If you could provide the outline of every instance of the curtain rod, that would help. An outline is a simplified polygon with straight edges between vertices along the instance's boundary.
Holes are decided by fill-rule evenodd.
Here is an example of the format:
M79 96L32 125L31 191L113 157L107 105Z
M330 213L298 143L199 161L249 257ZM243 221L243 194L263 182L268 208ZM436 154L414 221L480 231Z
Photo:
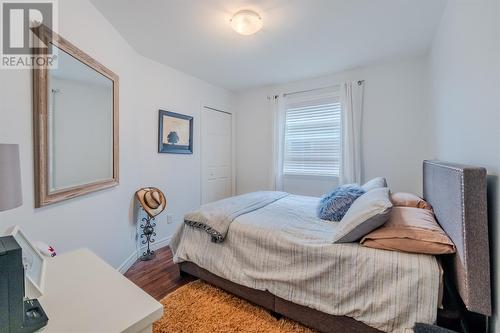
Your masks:
M293 92L283 94L284 97L291 95L302 93L305 93L320 90L331 88L332 88L339 85L337 84L338 85L333 85L325 87L311 89ZM272 96L268 96L268 100L275 99L277 99L281 96L279 95L274 95ZM357 83L360 86L366 81L364 80L358 80Z

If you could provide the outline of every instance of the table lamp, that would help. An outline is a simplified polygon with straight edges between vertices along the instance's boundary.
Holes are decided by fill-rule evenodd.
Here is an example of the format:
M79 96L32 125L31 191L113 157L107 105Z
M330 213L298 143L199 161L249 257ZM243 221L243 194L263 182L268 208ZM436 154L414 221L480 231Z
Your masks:
M22 199L21 176L19 150L19 145L15 144L0 144L0 212L18 207L22 204Z

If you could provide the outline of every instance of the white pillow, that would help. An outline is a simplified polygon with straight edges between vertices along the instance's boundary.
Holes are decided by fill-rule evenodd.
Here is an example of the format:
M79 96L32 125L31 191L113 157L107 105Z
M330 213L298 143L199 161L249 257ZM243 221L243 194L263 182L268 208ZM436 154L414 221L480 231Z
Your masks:
M361 186L366 192L378 188L382 188L387 187L387 183L385 178L383 177L377 177L370 180Z
M367 192L355 200L347 212L339 223L339 227L334 237L333 243L343 243L356 242L367 234L381 226L389 219L391 210L393 206L389 196L389 188L386 187L382 188L376 188Z

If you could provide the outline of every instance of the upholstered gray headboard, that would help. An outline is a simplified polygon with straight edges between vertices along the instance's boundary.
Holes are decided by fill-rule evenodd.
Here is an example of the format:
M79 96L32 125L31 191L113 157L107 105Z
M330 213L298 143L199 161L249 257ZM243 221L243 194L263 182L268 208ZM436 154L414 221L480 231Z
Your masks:
M432 205L438 222L455 244L458 252L452 257L451 264L456 287L467 309L474 312L489 316L491 315L490 265L488 237L486 170L483 168L449 163L438 161L423 161L423 189L424 199Z

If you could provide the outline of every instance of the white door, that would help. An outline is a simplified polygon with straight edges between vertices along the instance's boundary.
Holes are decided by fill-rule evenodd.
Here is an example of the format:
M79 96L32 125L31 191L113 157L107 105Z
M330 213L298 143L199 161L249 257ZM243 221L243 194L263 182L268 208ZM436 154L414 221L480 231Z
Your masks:
M202 110L201 133L201 154L202 163L201 167L202 171L201 198L202 204L214 201L231 196L233 187L232 166L232 115L228 113L205 107Z

